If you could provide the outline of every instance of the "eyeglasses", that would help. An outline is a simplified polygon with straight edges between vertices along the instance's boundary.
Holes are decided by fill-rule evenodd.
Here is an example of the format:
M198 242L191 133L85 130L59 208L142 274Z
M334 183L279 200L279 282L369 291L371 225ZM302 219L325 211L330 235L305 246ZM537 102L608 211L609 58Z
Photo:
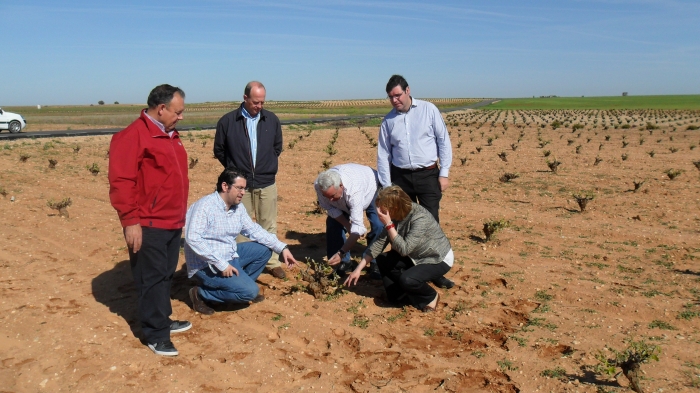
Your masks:
M392 95L388 95L388 99L391 101L397 100L401 98L405 93L405 91L402 92L398 94Z
M238 190L238 192L248 192L249 190L249 189L245 187L237 186L232 184L228 187L234 188Z

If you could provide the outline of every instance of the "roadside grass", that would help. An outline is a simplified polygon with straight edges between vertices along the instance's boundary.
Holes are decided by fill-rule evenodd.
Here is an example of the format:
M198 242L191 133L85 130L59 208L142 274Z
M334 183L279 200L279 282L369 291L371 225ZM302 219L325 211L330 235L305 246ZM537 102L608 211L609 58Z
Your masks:
M39 109L35 106L8 106L3 109L22 114L28 122L28 131L39 131L42 125L61 125L68 128L103 127L124 127L133 121L146 104L115 104L95 105L46 105ZM363 116L370 115L385 116L392 108L388 100L369 100L309 101L267 101L264 108L276 113L281 120L288 120L304 117ZM223 115L238 108L240 101L228 102L187 103L183 118L178 124L182 126L215 125ZM481 99L471 98L443 99L439 98L429 100L442 110L448 110L462 107L481 101Z

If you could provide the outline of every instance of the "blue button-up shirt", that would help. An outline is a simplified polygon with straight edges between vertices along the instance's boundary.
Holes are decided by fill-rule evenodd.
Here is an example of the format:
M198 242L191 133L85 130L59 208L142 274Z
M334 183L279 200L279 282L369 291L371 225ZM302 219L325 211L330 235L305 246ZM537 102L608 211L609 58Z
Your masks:
M448 132L442 117L436 106L429 102L412 98L412 103L408 111L403 113L393 109L384 119L380 127L377 158L377 168L380 184L385 187L391 185L390 165L405 169L410 169L414 170L431 166L439 160L440 166L439 177L448 177L452 161L452 150Z
M257 126L260 119L260 112L254 117L251 116L243 105L242 112L243 115L246 119L246 123L249 137L250 141L250 146L252 158L252 163L253 169L256 165L257 149Z
M258 224L252 221L243 204L234 205L229 210L217 191L196 201L188 210L186 217L185 240L185 255L188 272L188 277L192 277L199 269L208 268L211 264L221 271L225 270L231 260L238 258L236 237L240 234L271 249L279 254L287 246L278 240L276 236L266 231Z

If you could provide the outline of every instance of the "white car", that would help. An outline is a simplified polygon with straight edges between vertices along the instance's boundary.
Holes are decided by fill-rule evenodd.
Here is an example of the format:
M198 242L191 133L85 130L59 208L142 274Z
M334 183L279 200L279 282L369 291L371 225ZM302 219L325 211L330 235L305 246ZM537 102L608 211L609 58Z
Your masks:
M4 109L0 108L0 132L3 130L9 130L10 133L17 133L26 127L26 121L21 115L3 110Z

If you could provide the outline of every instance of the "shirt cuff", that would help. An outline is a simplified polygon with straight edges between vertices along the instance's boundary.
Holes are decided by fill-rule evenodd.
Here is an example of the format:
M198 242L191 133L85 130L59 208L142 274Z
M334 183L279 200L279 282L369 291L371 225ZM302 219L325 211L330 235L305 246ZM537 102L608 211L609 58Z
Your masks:
M360 236L364 235L367 231L366 227L352 224L354 225L351 225L350 232L356 234Z
M274 248L273 249L274 252L278 254L281 254L284 249L289 247L284 243L278 241Z
M443 168L445 167L441 168L440 167L439 176L439 177L443 177L447 178L449 175L449 168Z
M228 262L224 261L216 261L216 262L212 264L221 272L225 271L230 264Z

